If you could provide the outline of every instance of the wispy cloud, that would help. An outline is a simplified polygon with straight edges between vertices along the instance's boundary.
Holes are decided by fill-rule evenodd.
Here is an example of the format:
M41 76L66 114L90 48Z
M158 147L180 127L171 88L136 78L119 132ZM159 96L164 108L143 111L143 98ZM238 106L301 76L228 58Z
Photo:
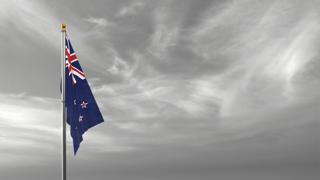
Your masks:
M95 25L95 26L102 27L111 26L115 24L111 22L104 18L98 18L90 17L85 19L84 20L86 21Z
M3 4L0 8L0 38L17 43L0 43L4 54L7 47L16 48L22 43L29 44L42 40L54 46L51 50L58 51L60 41L58 25L58 19L66 19L70 28L69 34L91 85L93 92L106 121L85 134L85 140L80 150L81 157L68 159L78 168L80 163L94 162L104 174L107 168L131 164L149 168L156 172L159 166L175 170L190 164L190 169L208 169L229 167L234 169L261 166L277 167L290 165L299 167L308 164L314 165L317 159L319 100L320 77L319 70L319 33L318 12L313 0L291 2L287 1L211 1L151 1L99 1L99 4L91 4L89 9L85 1L74 3L72 8L66 2L63 7L57 2L49 1L58 8L51 8L33 1L19 1L9 2L0 0ZM29 56L26 51L23 56L18 53L8 53L13 60L4 63L30 61L34 59L27 70L22 69L13 73L5 71L17 80L6 83L10 86L25 82L25 87L15 88L26 93L15 95L0 94L0 115L0 141L3 145L0 149L8 158L0 163L15 165L20 158L28 162L33 157L36 163L41 163L35 152L42 152L57 159L59 155L60 104L58 99L30 96L27 87L47 91L51 89L42 84L35 87L36 78L50 78L43 82L48 83L54 81L59 85L58 66L50 73L50 66L34 78L26 78L23 76L41 69L37 57ZM48 52L39 51L37 46L35 53L47 57ZM17 36L6 36L11 33L8 26L12 27ZM25 42L18 38L28 36ZM69 16L62 15L66 8ZM1 70L7 70L7 64L4 65ZM57 73L53 81L51 73ZM12 151L17 147L23 151ZM68 145L72 146L70 136ZM14 64L12 69L20 67Z
M173 23L172 23L169 14L168 16L168 11L169 10L164 7L163 8L157 9L154 13L154 31L150 38L150 45L147 49L151 54L161 59L165 57L168 52L167 51L172 47L176 45L179 35L179 24Z
M304 65L310 61L317 54L311 47L317 43L316 37L318 33L319 26L313 12L306 13L302 12L298 15L298 19L289 24L282 21L283 18L291 18L291 13L289 8L297 8L294 6L289 6L286 10L282 9L281 3L272 2L268 3L253 3L254 8L247 11L245 7L253 1L241 3L226 3L226 8L224 8L214 15L210 14L214 11L206 11L207 17L194 30L194 34L190 37L194 43L194 51L204 58L210 60L213 56L217 62L226 55L228 55L225 68L220 75L207 75L206 82L211 82L212 89L218 89L222 94L215 95L220 98L222 103L222 108L221 112L223 115L249 111L255 109L287 104L294 98L291 94L297 87L292 83L294 76L304 69ZM280 13L275 17L274 15L283 10L285 13ZM238 18L231 18L236 14ZM220 80L223 84L217 83ZM278 97L274 99L270 97Z
M135 1L130 4L126 6L122 7L116 15L117 17L121 17L133 15L135 14L145 6L145 2L144 4L143 1Z
M0 24L3 28L4 27L10 28L12 24L21 28L18 29L25 34L39 40L39 37L46 40L50 42L51 45L55 45L56 41L59 37L59 24L62 23L49 12L51 11L47 11L45 6L35 1L22 1L24 0L8 1L2 0L0 10L1 13L0 17L2 20Z
M17 166L16 162L21 158L25 159L27 161L36 163L42 160L40 159L35 159L35 155L44 153L55 154L55 149L58 149L57 145L59 137L60 118L59 113L59 101L54 99L46 98L29 97L24 95L15 95L1 94L0 97L5 100L0 103L0 110L1 108L0 117L1 121L0 126L2 130L0 134L0 141L2 145L0 149L1 153L6 154L8 162L0 161L8 165L12 165Z

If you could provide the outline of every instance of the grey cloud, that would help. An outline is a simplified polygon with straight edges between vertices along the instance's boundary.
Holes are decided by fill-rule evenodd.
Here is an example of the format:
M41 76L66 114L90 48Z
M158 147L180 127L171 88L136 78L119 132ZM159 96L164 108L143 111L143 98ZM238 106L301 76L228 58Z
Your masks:
M314 0L289 2L285 0L277 1L176 1L89 1L26 1L2 2L0 9L0 57L3 64L0 68L1 79L0 126L0 154L5 156L1 162L0 179L55 179L60 176L60 122L59 83L60 51L59 22L67 22L68 32L106 122L87 132L78 155L73 157L71 139L68 135L68 177L80 179L250 179L317 179L319 163L319 112L319 33L318 2ZM18 166L20 173L13 173Z

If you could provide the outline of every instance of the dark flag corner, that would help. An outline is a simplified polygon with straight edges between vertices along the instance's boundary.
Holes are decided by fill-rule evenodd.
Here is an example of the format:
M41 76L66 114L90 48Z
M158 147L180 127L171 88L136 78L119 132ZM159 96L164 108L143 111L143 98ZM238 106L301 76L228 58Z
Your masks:
M65 35L65 54L66 58L65 85L65 106L67 114L66 120L70 127L71 135L73 139L74 154L76 154L83 139L82 136L87 130L96 125L104 122L102 115L100 111L86 79L86 77L82 69L75 53L73 49L69 38Z

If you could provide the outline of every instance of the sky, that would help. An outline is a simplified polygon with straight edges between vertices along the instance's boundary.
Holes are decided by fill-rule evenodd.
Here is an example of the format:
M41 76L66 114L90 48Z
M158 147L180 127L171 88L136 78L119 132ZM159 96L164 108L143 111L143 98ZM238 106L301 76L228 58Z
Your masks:
M213 0L90 0L0 0L0 179L13 180L53 180L61 177L61 107L59 87L60 77L61 23L67 23L67 31L104 118L105 122L89 130L86 134L77 155L73 156L72 141L68 130L67 145L67 177L71 180L213 180L262 180L267 179L314 180L319 178L320 158L320 125L320 0L227 0L223 1Z

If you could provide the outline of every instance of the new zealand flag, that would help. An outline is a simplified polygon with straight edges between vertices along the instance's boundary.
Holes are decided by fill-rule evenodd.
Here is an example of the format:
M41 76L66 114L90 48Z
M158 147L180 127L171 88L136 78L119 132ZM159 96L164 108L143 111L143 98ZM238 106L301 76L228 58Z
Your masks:
M66 56L66 61L65 100L65 104L67 115L67 123L70 125L71 135L73 139L74 154L76 154L81 143L83 139L82 136L88 129L104 121L90 88L76 55L73 49L70 41L67 35L65 40L66 46L65 52Z

